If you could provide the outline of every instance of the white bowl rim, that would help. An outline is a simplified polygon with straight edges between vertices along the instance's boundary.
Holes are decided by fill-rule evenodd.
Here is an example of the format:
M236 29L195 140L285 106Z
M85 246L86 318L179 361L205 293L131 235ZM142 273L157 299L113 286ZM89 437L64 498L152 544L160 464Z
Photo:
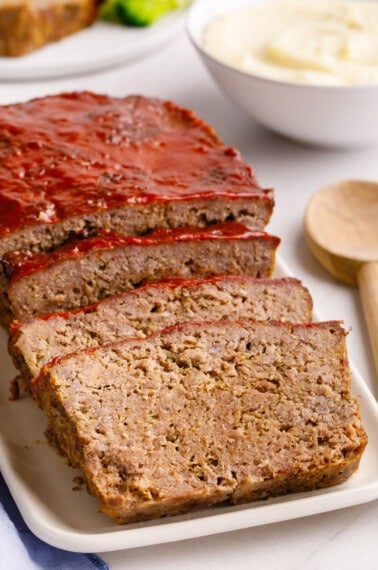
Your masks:
M274 79L250 72L247 72L224 62L209 53L194 36L193 29L193 21L194 15L200 4L211 3L216 6L215 0L194 0L189 8L185 20L185 27L187 35L197 50L215 63L228 70L263 83L274 85L279 85L288 89L297 90L315 91L323 93L340 93L341 91L353 93L360 92L378 91L378 84L358 84L346 85L308 84L299 82ZM246 4L249 1L253 2L253 0L245 0ZM269 0L272 2L278 1L276 0Z

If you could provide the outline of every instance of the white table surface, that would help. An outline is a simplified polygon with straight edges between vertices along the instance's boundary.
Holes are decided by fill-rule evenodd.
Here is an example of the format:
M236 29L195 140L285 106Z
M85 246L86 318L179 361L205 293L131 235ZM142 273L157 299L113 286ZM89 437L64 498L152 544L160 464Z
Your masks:
M356 290L338 283L325 272L312 257L305 243L302 228L303 215L308 200L317 189L331 182L349 178L378 179L378 148L343 151L332 151L301 146L263 130L227 101L208 75L183 31L173 42L141 61L96 74L48 81L0 83L0 104L66 91L86 89L120 96L135 93L171 99L194 110L214 127L225 142L240 149L245 160L253 166L261 185L276 188L276 207L268 230L282 237L279 253L291 270L311 291L317 311L326 319L342 319L351 331L348 338L349 355L371 390L378 396L378 384L359 298ZM378 501L319 515L230 533L173 543L116 552L99 553L112 569L143 570L195 569L220 570L252 568L256 570L326 570L339 568L343 570L372 570L378 568Z

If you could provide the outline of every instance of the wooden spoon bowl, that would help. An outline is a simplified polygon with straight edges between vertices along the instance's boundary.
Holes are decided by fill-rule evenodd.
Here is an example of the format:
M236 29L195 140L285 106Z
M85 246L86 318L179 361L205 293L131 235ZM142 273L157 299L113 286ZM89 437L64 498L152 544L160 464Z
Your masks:
M311 251L321 264L336 278L346 283L359 287L376 365L378 372L378 182L368 181L349 180L340 182L326 187L314 194L307 207L305 214L304 225L306 238Z

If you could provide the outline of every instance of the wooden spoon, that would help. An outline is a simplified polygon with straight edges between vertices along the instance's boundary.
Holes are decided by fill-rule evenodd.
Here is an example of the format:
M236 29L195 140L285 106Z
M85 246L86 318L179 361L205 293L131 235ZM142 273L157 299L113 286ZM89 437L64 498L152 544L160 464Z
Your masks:
M310 201L306 209L304 225L306 237L311 251L321 264L335 277L348 284L357 285L359 289L372 347L375 364L378 373L378 182L350 180L340 182L329 186L317 192Z

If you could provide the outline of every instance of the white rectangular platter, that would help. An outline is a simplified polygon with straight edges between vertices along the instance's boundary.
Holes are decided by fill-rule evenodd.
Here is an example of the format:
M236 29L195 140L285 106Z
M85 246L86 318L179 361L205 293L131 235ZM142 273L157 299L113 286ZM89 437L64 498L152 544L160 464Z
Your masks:
M74 476L80 476L80 471L70 468L63 457L47 444L44 435L46 424L43 414L36 407L30 397L24 396L16 401L9 401L9 382L16 374L6 349L7 337L5 331L0 332L0 360L2 367L2 375L0 387L0 468L14 498L27 524L37 536L48 543L63 549L80 552L107 551L137 547L192 538L281 521L333 510L378 499L378 408L375 400L357 372L352 369L352 393L360 397L363 422L369 438L369 442L361 462L359 471L344 484L327 489L256 502L240 506L223 505L186 515L146 522L119 526L103 515L98 513L96 500L88 495L84 487L75 490ZM287 273L278 259L276 272L277 276Z

